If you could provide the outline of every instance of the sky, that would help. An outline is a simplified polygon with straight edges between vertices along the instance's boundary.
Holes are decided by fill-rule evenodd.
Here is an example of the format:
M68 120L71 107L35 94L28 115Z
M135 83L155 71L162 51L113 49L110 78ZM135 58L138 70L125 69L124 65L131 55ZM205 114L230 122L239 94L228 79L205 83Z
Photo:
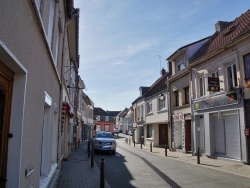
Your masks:
M74 7L80 9L79 38L79 47L80 63L79 74L84 82L86 87L84 91L94 103L94 106L110 111L120 111L131 106L133 101L140 95L139 87L143 86L150 86L161 76L159 71L163 68L167 70L167 58L181 47L212 35L215 31L215 24L219 21L232 21L248 10L250 6L250 0L163 0L74 0Z

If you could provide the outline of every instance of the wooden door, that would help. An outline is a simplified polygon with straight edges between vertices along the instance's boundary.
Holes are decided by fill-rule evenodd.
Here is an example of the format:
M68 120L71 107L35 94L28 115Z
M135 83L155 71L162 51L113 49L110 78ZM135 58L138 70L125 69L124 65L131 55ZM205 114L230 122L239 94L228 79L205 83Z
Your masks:
M6 66L0 61L0 188L5 187L6 181L7 181L6 177L7 165L8 142L9 131L10 123L10 114L11 102L14 73Z
M169 144L167 142L168 135L167 124L159 124L159 145L161 146L165 146L165 144Z

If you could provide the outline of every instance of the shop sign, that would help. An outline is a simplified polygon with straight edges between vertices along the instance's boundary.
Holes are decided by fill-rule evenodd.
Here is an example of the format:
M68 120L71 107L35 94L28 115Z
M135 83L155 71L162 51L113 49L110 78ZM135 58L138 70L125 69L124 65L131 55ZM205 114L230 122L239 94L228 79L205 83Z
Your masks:
M227 105L238 104L237 93L228 93L230 94L225 94L217 96L212 98L206 99L200 101L194 102L194 110L199 110L211 108L223 106Z
M213 92L217 91L220 91L220 83L219 78L212 77L208 77L208 91L215 91Z
M178 114L176 115L172 115L173 121L177 121L184 120L184 115L182 114Z

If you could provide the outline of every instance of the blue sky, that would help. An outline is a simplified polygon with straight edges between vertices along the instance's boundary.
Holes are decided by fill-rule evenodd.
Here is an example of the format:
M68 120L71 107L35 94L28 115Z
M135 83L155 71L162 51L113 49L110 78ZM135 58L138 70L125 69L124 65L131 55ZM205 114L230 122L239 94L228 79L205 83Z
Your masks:
M250 0L182 0L82 0L75 0L74 3L75 8L80 8L79 46L80 60L80 66L79 73L86 86L85 92L93 101L96 107L102 107L104 110L115 111L123 110L125 107L129 108L131 104L139 95L139 86L151 86L160 76L160 68L166 68L166 59L179 48L190 43L194 42L211 35L215 32L215 23L218 21L231 21L238 17L249 9Z

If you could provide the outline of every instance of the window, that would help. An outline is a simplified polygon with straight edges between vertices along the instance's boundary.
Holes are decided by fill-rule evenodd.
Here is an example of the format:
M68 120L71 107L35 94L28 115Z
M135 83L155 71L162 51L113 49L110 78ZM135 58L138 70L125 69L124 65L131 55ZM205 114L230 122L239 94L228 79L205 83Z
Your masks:
M165 97L161 98L163 99L159 98L158 99L159 108L157 109L161 110L165 108Z
M153 128L154 127L150 124L151 125L147 125L147 138L152 138L153 136L152 132Z
M179 91L175 91L174 93L175 101L175 106L179 106Z
M109 116L105 116L105 121L109 121Z
M200 79L199 77L199 96L201 97L205 95L205 77L201 77Z
M219 78L219 72L217 71L214 72L210 75L215 78Z
M152 102L148 102L147 105L147 113L153 112L152 111Z
M227 84L228 88L230 88L238 86L237 79L236 64L231 64L233 65L228 66L226 70L227 70Z
M96 118L97 121L100 121L100 116L97 115Z
M185 100L185 104L189 104L189 87L185 87L187 88L184 88Z
M250 80L250 53L246 55L242 58L244 58L244 62L245 74L245 80L248 81Z
M185 68L184 65L184 60L183 59L179 59L177 63L177 70L180 71Z
M97 132L101 131L101 125L96 125L96 132Z
M105 125L105 131L109 132L110 130L110 126L109 125Z

